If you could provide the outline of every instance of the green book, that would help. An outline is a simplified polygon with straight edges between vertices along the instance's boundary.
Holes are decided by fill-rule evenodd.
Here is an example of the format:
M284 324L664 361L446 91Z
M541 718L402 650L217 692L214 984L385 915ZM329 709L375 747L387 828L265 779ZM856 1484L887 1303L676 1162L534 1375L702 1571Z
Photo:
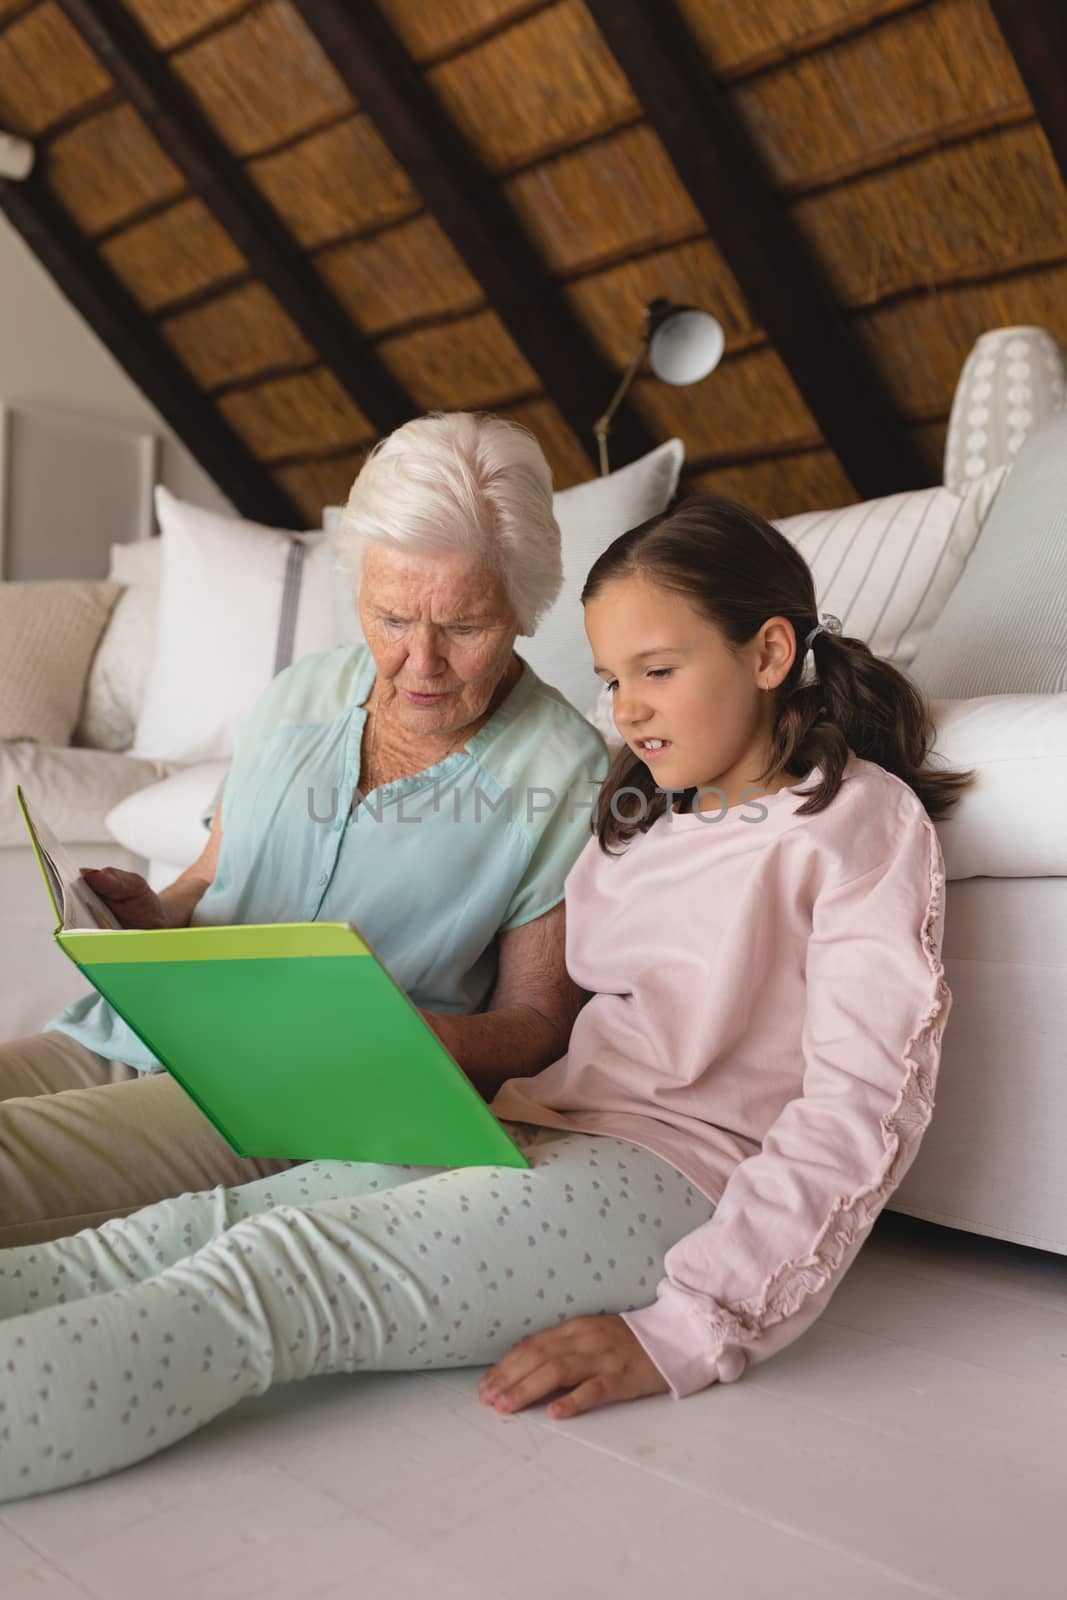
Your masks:
M361 934L352 923L287 923L146 930L124 929L73 866L39 813L32 816L21 788L15 793L58 920L54 936L58 945L202 1110L238 1155L298 1160L339 1159L452 1167L487 1165L526 1167L530 1164Z

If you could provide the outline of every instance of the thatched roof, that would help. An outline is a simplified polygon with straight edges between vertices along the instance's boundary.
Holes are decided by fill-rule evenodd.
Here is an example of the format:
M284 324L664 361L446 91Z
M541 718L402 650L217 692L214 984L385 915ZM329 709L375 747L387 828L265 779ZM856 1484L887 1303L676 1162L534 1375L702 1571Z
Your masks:
M0 182L0 204L141 387L241 509L270 521L306 523L344 495L370 443L408 416L430 408L484 407L521 419L538 433L561 487L595 472L591 427L634 351L643 305L657 295L696 304L718 315L728 338L723 364L696 388L677 389L640 377L612 435L615 465L675 432L685 440L689 481L738 495L773 516L939 480L948 409L961 364L978 333L993 325L1040 323L1067 342L1067 6L1057 0L376 0L0 0L0 126L34 140L39 160L26 183Z

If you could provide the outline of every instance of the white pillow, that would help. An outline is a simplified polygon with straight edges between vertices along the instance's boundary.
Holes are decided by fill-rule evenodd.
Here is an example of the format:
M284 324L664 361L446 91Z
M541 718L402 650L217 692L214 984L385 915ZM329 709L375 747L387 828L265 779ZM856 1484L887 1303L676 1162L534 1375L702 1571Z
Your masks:
M209 831L203 824L202 815L210 806L228 771L229 763L224 760L198 764L130 794L108 812L105 820L108 831L117 842L141 857L173 863L182 871L197 859L207 842Z
M335 623L339 638L347 642L365 642L358 610L347 573L338 565L337 569L345 580L334 587L333 596ZM343 507L331 506L323 510L323 529L329 548L333 549Z
M967 700L932 700L930 704L937 730L931 765L959 770L976 769L977 781L963 795L951 817L937 824L948 878L1067 876L1067 719L1067 693L993 695Z
M543 679L557 688L578 708L584 707L596 685L578 597L592 563L617 536L666 508L675 491L684 457L683 441L673 438L638 460L602 478L594 479L553 495L553 509L561 531L563 584L559 597L533 637L518 639L517 650ZM336 530L342 507L329 507L324 511L323 526L331 540Z
M556 687L575 707L584 708L596 686L579 596L591 566L615 538L666 508L675 492L684 456L684 445L680 439L672 439L638 460L606 476L557 493L554 497L554 510L562 535L563 587L555 604L533 637L518 640L518 652L545 681Z
M999 466L959 494L943 486L901 494L829 511L811 512L776 521L775 525L794 544L812 569L819 612L828 611L841 619L843 632L864 640L872 651L906 672L937 620L958 581L1008 469Z
M112 612L92 663L81 718L72 743L108 751L126 751L132 744L154 655L158 620L161 540L153 538L111 546L108 578L123 584L124 590Z
M234 731L282 665L348 641L342 630L343 608L337 599L338 586L348 586L324 534L280 530L188 505L158 486L155 499L162 546L158 641L134 738L133 754L191 763L225 758L231 754ZM305 546L303 564L293 575L288 560L295 542ZM279 639L289 641L279 663ZM298 581L287 588L287 568Z
M592 699L587 702L584 712L587 719L601 734L607 745L609 754L613 757L625 742L616 728L613 713L613 698L605 683L601 683L599 688L594 688Z

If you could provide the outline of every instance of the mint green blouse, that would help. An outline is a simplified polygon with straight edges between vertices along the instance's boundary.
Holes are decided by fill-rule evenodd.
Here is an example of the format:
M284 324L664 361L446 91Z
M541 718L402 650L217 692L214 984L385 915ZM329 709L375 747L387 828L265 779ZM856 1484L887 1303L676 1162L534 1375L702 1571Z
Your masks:
M237 732L233 760L222 799L222 841L214 880L194 910L191 926L316 920L355 922L417 1007L466 1014L485 1007L497 970L497 935L543 915L562 900L566 875L589 838L592 807L608 767L607 750L599 733L529 666L491 719L461 750L417 774L380 787L363 799L359 792L361 742L376 664L364 643L307 656L276 675ZM103 999L93 992L69 1006L45 1028L64 1032L100 1054L150 1072L162 1066Z

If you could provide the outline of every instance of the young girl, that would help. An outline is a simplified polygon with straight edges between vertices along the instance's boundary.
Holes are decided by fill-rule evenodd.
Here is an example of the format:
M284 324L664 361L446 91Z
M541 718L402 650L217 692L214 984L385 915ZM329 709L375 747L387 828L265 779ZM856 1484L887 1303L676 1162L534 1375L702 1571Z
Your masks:
M588 995L563 1058L536 1076L506 1081L491 1104L530 1159L531 1169L390 1167L317 1161L236 1189L184 1195L67 1239L0 1253L0 1499L32 1494L98 1476L152 1454L271 1384L326 1372L495 1364L477 1385L481 1402L511 1412L564 1390L548 1415L564 1419L601 1404L668 1390L677 1398L738 1377L797 1338L821 1313L915 1156L932 1112L941 1040L951 1003L941 964L944 869L935 827L973 776L926 769L933 730L922 698L906 678L817 612L811 574L800 554L762 518L729 501L700 496L618 538L594 566L582 596L596 671L610 688L621 746L601 795L594 836L566 880L568 970Z

